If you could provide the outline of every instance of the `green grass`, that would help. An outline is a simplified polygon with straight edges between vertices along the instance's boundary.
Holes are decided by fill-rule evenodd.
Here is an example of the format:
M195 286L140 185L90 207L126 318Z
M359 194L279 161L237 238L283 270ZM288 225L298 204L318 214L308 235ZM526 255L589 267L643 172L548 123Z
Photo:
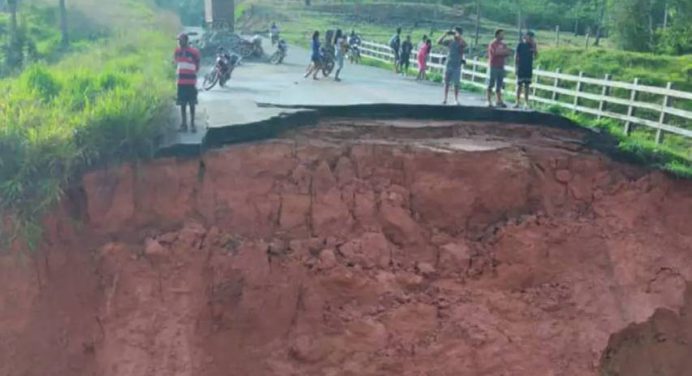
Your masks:
M34 63L16 77L0 80L0 116L3 120L0 124L0 218L10 220L0 221L1 238L6 241L21 240L33 250L40 240L41 217L59 202L68 184L86 169L135 158L146 158L152 156L173 96L173 70L170 64L171 37L159 31L152 31L147 27L139 27L128 31L122 30L102 43L90 44L81 51L72 53L56 64Z
M560 68L563 73L577 74L581 71L590 77L603 78L605 74L609 74L615 80L632 82L635 78L639 78L641 84L665 87L668 81L673 83L673 88L680 90L692 91L692 55L674 56L663 56L658 54L629 52L607 49L549 49L541 51L537 63L542 69L553 70Z
M679 178L692 179L692 157L688 148L673 142L669 143L657 144L641 133L634 133L626 136L622 126L619 122L609 119L597 119L588 115L576 113L558 106L543 107L546 111L566 117L583 126L597 130L613 136L618 142L618 149L626 158L634 162L654 168L664 170Z

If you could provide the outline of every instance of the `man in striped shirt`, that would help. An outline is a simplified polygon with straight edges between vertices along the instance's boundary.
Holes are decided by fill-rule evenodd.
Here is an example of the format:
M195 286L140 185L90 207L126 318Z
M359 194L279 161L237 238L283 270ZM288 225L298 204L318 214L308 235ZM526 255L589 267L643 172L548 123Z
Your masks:
M192 133L196 133L195 118L195 107L197 103L197 72L199 71L201 58L198 50L189 45L189 36L183 33L178 36L179 47L175 51L174 57L177 68L177 103L181 109L182 123L180 131L187 132L187 119L186 108L189 104L190 110L190 126Z

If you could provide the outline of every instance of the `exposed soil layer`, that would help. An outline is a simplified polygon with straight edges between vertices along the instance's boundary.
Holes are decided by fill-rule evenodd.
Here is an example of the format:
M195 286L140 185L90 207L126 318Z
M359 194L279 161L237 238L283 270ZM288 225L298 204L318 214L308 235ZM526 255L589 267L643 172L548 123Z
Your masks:
M270 141L239 145L208 152L199 159L165 159L90 173L46 223L47 236L41 252L29 258L13 254L0 257L0 376L51 376L406 375L619 375L682 374L690 368L690 308L684 292L692 276L692 183L615 162L584 147L580 132L522 125L437 122L339 120L300 130Z

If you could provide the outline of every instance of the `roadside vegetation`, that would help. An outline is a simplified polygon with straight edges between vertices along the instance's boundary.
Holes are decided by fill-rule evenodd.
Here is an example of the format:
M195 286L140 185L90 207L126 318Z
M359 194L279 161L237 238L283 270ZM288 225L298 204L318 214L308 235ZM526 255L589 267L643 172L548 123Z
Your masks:
M170 54L173 38L161 29L173 33L169 25L162 24L150 7L145 5L133 6L128 0L116 0L107 6L118 14L133 12L127 19L128 26L125 30L115 18L108 18L110 24L100 22L96 33L80 38L74 33L73 45L59 53L41 53L42 58L28 60L13 68L11 75L0 80L0 210L0 237L5 243L20 239L34 249L41 237L40 221L45 212L57 204L71 182L85 169L133 158L147 158L153 154L173 97L173 71L170 64ZM54 8L41 5L19 10L20 19L27 20L26 27L36 46L52 46L61 37L53 23L34 24L28 21L39 15L53 14Z

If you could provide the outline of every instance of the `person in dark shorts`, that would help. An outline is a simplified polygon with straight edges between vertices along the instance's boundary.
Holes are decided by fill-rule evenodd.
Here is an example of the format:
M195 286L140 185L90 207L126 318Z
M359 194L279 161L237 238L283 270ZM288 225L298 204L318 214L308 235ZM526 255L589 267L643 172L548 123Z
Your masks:
M401 74L404 76L406 76L409 70L410 64L410 58L413 48L410 35L408 35L405 41L401 44L400 59L400 63L399 63Z
M493 89L495 89L497 107L506 108L506 106L502 98L502 91L504 86L505 70L505 60L511 53L511 51L504 42L504 30L498 29L495 33L495 38L488 48L489 65L488 70L488 78L487 99L489 107L493 107L492 98Z
M532 82L533 66L534 61L537 56L537 47L534 37L534 33L529 31L523 37L523 39L517 46L515 58L515 64L517 80L517 87L515 108L519 108L521 103L522 89L524 94L524 107L529 109L529 104L530 86Z
M174 60L177 67L177 104L181 109L182 123L180 129L181 133L188 130L186 109L189 105L190 111L190 128L193 133L196 133L195 116L195 108L197 104L197 76L200 66L201 57L199 51L195 48L189 46L189 36L184 33L178 35L178 46L174 53Z
M314 80L317 80L317 75L322 67L321 56L321 46L319 38L319 31L315 31L312 36L311 49L311 61L304 77L306 78L314 72L313 77Z
M448 100L449 87L454 86L455 100L455 105L460 105L459 98L459 94L461 83L462 66L465 62L464 57L464 51L467 45L462 36L464 30L460 27L456 27L441 36L438 41L438 44L447 47L448 51L445 63L444 86L444 97L443 104L447 104Z
M395 36L394 34L389 42L389 45L392 50L394 57L394 69L396 73L399 73L400 54L401 40L401 28L397 28Z

